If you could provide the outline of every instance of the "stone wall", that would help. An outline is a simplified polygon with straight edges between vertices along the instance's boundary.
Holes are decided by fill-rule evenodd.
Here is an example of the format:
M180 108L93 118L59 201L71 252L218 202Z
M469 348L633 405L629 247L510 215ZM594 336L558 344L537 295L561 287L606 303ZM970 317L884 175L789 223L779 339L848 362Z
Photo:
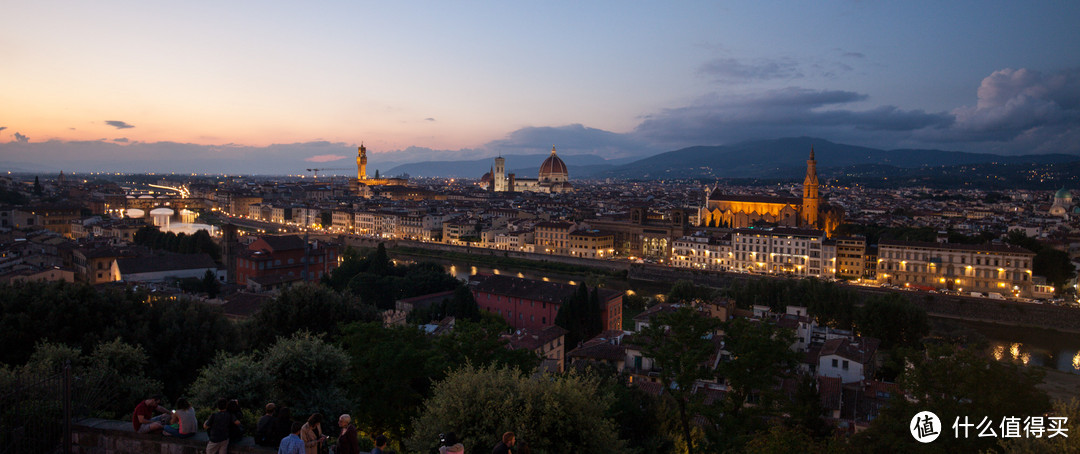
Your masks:
M90 418L74 422L72 432L72 452L76 454L142 454L146 453L163 454L197 454L206 452L207 432L200 432L192 438L180 439L159 434L141 434L133 432L131 422ZM247 437L238 444L229 446L229 454L260 453L264 454L275 453L275 449L255 446L251 437Z

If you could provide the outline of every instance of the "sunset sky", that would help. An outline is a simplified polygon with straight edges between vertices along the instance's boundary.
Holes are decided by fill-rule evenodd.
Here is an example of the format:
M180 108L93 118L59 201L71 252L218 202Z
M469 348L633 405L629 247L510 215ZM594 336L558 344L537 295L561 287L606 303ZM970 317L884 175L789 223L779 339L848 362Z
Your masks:
M0 168L100 170L127 165L134 170L209 170L265 157L259 171L288 172L306 162L347 164L362 140L378 161L395 162L489 156L495 153L542 153L554 143L568 154L591 153L607 157L636 156L684 147L790 136L815 136L834 141L885 148L916 147L1006 153L1080 152L1080 2L907 1L765 2L441 2L107 1L24 1L5 4L0 38Z

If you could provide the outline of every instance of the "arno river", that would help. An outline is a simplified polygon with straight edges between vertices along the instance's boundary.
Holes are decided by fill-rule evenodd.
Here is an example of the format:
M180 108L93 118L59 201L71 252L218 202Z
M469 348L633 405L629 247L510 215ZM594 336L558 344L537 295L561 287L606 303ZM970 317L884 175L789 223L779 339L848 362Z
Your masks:
M948 323L980 334L988 342L991 355L998 360L1051 368L1080 375L1080 335L1040 329L1010 326L979 322L936 319L931 321ZM588 276L524 269L502 269L429 258L418 259L440 263L453 275L463 281L476 273L500 274L554 282L576 284L586 281L593 284ZM644 295L665 294L671 283L651 282L600 277L606 287L633 292Z

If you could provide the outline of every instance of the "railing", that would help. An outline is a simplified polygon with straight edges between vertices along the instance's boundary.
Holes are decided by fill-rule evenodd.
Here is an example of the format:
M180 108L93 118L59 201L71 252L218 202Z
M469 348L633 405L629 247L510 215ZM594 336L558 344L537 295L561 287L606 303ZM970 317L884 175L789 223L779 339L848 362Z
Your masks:
M70 453L71 440L72 390L72 373L70 364L66 364L58 374L51 370L45 373L24 374L18 377L6 377L0 385L0 454L20 454L53 453L57 452Z
M39 371L5 375L0 372L0 454L50 454L61 453L70 454L72 445L72 423L104 407L108 403L118 398L115 373L104 369L76 371L67 362L59 368L43 368Z

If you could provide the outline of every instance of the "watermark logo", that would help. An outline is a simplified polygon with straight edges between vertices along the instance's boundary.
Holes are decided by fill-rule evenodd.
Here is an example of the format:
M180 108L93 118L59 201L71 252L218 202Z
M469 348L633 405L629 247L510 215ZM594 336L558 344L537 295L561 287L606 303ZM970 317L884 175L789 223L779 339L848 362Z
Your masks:
M916 414L912 419L909 428L912 435L916 440L922 443L929 443L935 440L940 436L942 429L942 423L939 417L932 412L927 411L923 411Z

